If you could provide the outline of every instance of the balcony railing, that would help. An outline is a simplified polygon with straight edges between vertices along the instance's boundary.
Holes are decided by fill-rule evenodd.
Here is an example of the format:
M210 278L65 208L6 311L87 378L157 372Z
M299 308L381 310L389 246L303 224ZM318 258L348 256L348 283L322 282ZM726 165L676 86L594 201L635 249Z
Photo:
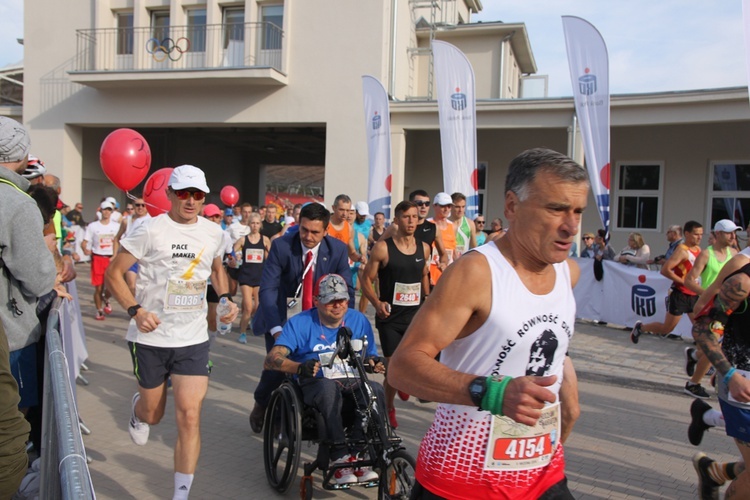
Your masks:
M177 26L142 28L113 28L77 30L77 57L73 72L117 72L180 71L255 68L272 68L283 73L283 31L273 23L261 22L211 25Z

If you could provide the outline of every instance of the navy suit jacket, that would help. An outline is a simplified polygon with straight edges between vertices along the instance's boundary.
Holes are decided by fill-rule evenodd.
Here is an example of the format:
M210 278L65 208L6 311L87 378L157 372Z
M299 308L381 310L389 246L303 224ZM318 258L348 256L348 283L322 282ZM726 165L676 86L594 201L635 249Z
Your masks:
M287 297L293 297L298 286L301 282L304 269L303 254L299 233L295 232L281 237L274 240L263 268L259 292L259 306L252 323L253 331L257 336L269 332L275 326L283 327L287 319ZM313 276L315 284L324 275L332 273L342 275L348 286L350 299L349 307L354 308L354 291L348 259L348 246L331 236L325 236L320 244Z

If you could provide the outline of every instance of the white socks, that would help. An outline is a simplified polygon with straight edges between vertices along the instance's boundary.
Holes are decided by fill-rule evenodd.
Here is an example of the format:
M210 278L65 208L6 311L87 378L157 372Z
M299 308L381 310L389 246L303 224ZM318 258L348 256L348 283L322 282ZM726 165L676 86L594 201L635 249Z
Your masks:
M703 415L703 422L709 426L725 428L725 423L723 415L719 410L711 409L706 411Z
M194 475L192 474L186 474L175 472L174 477L175 490L174 493L173 500L187 500L189 497L189 492L193 481Z
M219 332L215 331L208 330L209 342L209 348L211 347L214 341L218 334L218 333Z

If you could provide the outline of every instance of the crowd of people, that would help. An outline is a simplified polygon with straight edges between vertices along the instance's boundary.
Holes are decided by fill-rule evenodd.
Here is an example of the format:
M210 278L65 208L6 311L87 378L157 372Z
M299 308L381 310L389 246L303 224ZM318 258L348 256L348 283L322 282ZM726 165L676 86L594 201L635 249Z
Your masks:
M364 404L349 366L331 361L342 327L368 347L363 358L373 371L385 374L383 385L372 382L374 396L388 427L397 429L397 399L438 402L434 421L420 445L413 498L573 498L567 486L563 446L579 415L577 379L568 348L574 330L576 306L572 291L581 272L571 256L590 188L586 171L563 154L540 148L524 151L511 162L506 180L503 212L508 228L497 218L467 217L465 194L415 190L387 216L340 193L329 207L317 201L286 208L245 204L222 208L205 202L210 190L203 170L188 164L174 169L165 188L171 210L152 218L142 197L131 200L120 213L118 200L103 198L92 221L86 223L80 202L71 209L59 200L62 186L39 159L29 155L30 140L23 126L0 116L0 196L2 267L0 298L10 307L0 309L0 435L9 437L0 443L0 497L10 496L27 470L26 441L38 439L39 375L45 307L66 292L62 284L75 278L74 262L90 262L97 321L105 321L116 300L131 318L126 336L137 388L131 399L128 431L135 445L147 445L151 427L163 420L170 386L178 432L174 458L174 499L188 499L200 453L201 406L207 393L212 341L240 318L236 340L246 344L253 335L263 337L267 354L248 421L253 432L262 432L271 394L289 375L297 380L306 403L323 413L334 481L341 486L377 480L377 472L358 463L367 452L347 441L341 417L342 404ZM697 398L691 410L690 442L697 445L706 429L722 425L737 444L742 458L730 464L718 464L700 453L693 461L700 478L701 498L714 498L720 484L732 480L728 495L750 491L744 464L750 456L750 344L742 336L750 275L750 251L735 256L736 226L729 220L716 222L710 247L701 251L702 226L694 221L669 228L669 250L655 259L639 233L630 234L627 247L616 254L603 230L582 235L580 256L644 267L662 264L662 273L674 282L664 323L636 324L630 337L635 344L643 332L668 334L682 313L693 318L696 347L686 350L687 393ZM714 366L721 407L718 411L706 403L701 381ZM372 306L379 344L364 312ZM493 441L506 443L504 450L486 453ZM354 423L354 441L363 430Z

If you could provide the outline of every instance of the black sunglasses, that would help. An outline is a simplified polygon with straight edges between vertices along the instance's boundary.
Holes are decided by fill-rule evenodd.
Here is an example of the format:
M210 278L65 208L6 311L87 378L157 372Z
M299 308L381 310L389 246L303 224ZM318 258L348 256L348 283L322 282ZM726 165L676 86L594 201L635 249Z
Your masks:
M414 202L417 206L422 207L427 207L431 204L430 203L429 201L416 201Z
M137 207L144 207L147 205L144 203L135 203L134 206Z

